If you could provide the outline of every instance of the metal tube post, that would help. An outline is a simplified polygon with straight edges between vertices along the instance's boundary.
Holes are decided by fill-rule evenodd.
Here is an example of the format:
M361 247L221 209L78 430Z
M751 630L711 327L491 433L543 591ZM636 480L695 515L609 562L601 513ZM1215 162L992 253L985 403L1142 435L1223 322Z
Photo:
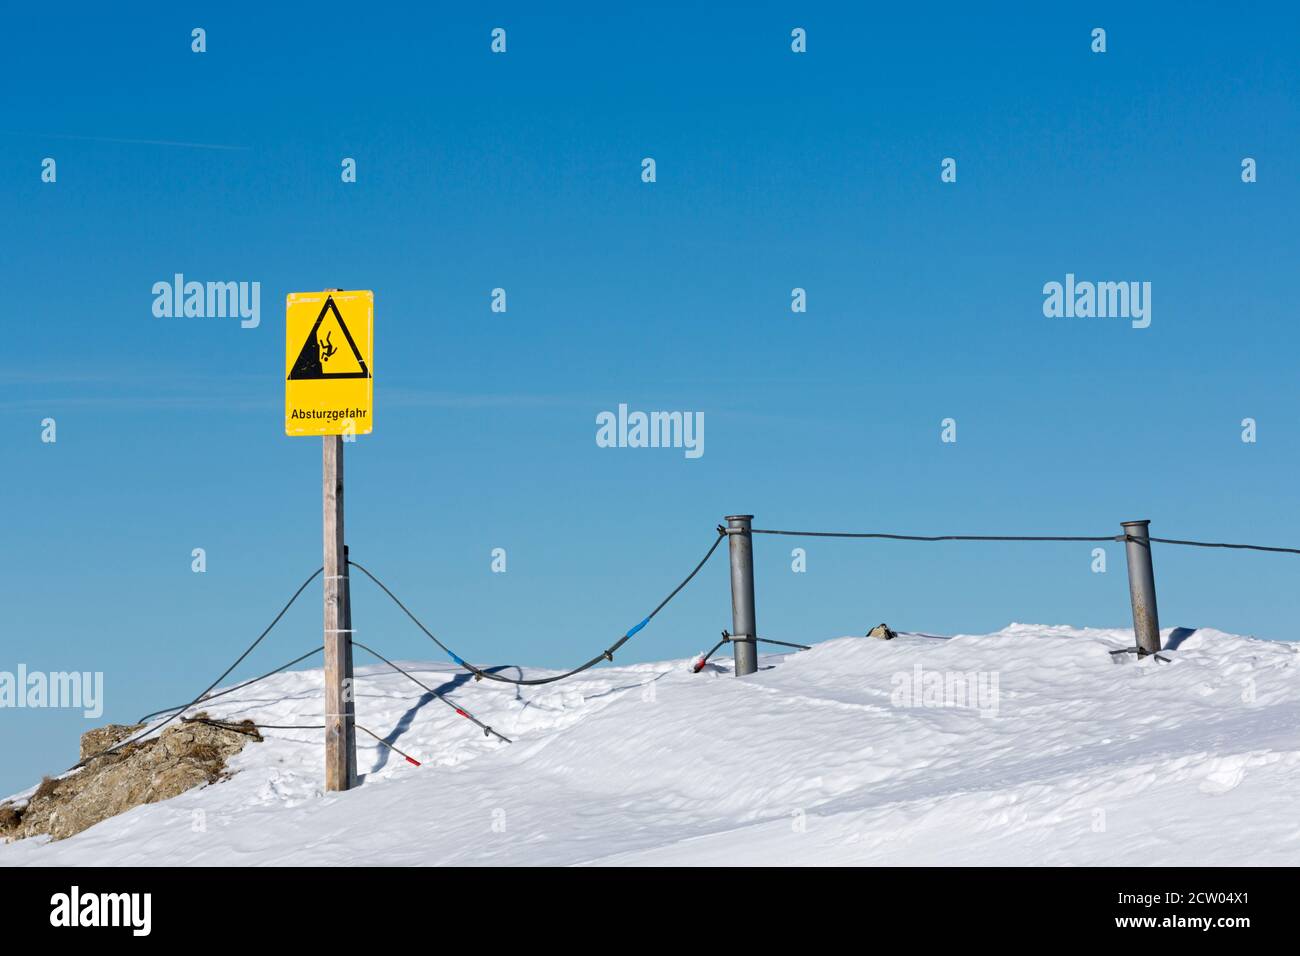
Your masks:
M1160 652L1161 644L1153 567L1149 536L1149 520L1122 522L1125 538L1130 593L1135 634L1139 655L1154 654Z
M744 676L757 671L757 631L755 611L751 529L752 515L733 515L726 517L730 563L732 603L732 626L733 648L735 676Z

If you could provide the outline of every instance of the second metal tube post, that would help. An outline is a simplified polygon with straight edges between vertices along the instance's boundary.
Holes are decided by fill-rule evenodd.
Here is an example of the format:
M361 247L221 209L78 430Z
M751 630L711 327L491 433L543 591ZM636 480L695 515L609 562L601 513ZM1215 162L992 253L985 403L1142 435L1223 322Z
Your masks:
M753 515L734 515L726 517L730 564L732 601L732 626L734 669L735 676L743 676L757 672L757 631L755 611L751 524Z
M1126 541L1126 551L1134 630L1139 655L1156 654L1161 650L1161 643L1149 530L1149 520L1122 522Z

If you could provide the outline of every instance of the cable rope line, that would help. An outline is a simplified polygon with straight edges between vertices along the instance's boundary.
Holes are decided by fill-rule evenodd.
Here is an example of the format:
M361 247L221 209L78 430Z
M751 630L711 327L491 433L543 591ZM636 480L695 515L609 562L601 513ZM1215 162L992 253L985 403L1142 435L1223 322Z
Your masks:
M751 529L751 534L761 534L795 536L901 540L928 542L951 541L983 541L1100 542L1125 540L1125 535L1095 536L1007 536L985 535L946 535L930 536L884 533L827 532L759 529Z
M393 751L401 756L408 762L418 767L422 765L421 762L380 737L368 729L357 723L355 726L373 738L381 745Z
M243 734L251 737L256 736L260 738L260 731L264 729L296 729L315 730L326 729L324 725L278 725L253 723L252 729L242 724L236 724L221 720L202 718L181 718L184 723L200 723L224 730ZM422 766L421 762L380 737L372 731L358 723L355 727L375 739L379 744L400 755L408 762L417 767Z
M749 636L732 635L723 629L721 639L706 653L697 659L691 670L695 673L699 673L707 663L710 658L726 643L764 643L788 647L800 650L810 650L812 646L795 643L763 638L757 638Z
M206 695L200 700L193 703L205 703L217 699L271 677L308 658L322 651L323 645L311 650L269 672L213 694ZM176 710L183 710L192 705L182 705L178 707L168 707L145 715L135 722L143 723L149 719Z
M708 661L726 642L725 636L717 642L713 647L699 658L695 663L692 669L693 673L699 673L706 665Z
M731 641L744 641L755 640L759 643L764 643L793 648L800 650L810 650L811 646L796 643L764 638L749 638L731 637Z
M203 718L182 718L184 723L200 723L224 730L260 737L260 731L264 729L296 729L315 730L326 729L324 725L289 725L255 724L252 729L240 724L234 724L226 721ZM417 767L422 766L421 762L383 739L367 728L355 723L355 727L375 739L379 744L400 755L408 762Z
M1282 553L1300 554L1300 548L1278 547L1247 544L1212 542L1121 534L1106 536L1071 536L937 535L932 536L888 533L867 533L832 531L811 531L763 529L753 528L751 534L862 539L881 539L926 542L955 541L1057 542L1150 542L1175 545Z
M491 735L506 743L512 743L513 741L496 731L434 689L425 684L413 675L372 648L354 639L353 645L366 651L382 661L397 672L405 676L424 690L452 709L460 716L469 720L483 730L485 736Z
M1147 539L1126 535L1126 539L1139 541L1146 540L1157 543L1212 548L1218 548L1244 550L1253 550L1266 552L1300 554L1300 549L1295 548L1264 546L1255 545L1207 542L1151 537Z
M612 645L600 654L580 665L560 674L544 678L523 679L510 678L467 662L436 637L376 576L363 566L354 561L349 561L350 566L355 567L368 577L440 648L459 666L468 669L478 681L484 679L498 682L524 686L539 686L563 680L583 672L606 660L612 662L614 653L641 630L673 600L699 572L712 556L725 536L725 531L719 528L715 539L703 557L686 577L642 620L626 632Z
M280 621L308 585L323 571L323 567L315 570L298 588L270 623L230 666L187 705L177 710L164 720L153 727L147 728L140 733L109 748L81 759L64 773L82 768L92 760L109 755L129 745L137 742L150 734L160 730L188 709L201 701L251 653Z
M812 646L746 635L732 635L724 630L723 633L722 643L764 643L778 645L803 650L810 650Z
M202 717L182 717L182 723L199 723L212 726L217 728L246 734L252 736L249 728L242 723L227 720ZM321 730L326 729L326 725L298 725L260 724L250 718L246 722L253 724L252 731L259 731L265 729L288 729Z

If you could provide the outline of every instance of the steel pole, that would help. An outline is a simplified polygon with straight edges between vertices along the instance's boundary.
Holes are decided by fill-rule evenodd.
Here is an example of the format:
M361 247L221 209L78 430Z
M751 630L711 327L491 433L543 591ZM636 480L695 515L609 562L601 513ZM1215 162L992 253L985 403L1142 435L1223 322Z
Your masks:
M733 655L735 676L744 676L757 671L757 632L754 597L754 586L751 525L753 515L726 516L731 576L732 616Z
M1158 653L1161 648L1156 593L1149 535L1149 520L1121 522L1126 538L1126 551L1130 593L1135 634L1139 655Z

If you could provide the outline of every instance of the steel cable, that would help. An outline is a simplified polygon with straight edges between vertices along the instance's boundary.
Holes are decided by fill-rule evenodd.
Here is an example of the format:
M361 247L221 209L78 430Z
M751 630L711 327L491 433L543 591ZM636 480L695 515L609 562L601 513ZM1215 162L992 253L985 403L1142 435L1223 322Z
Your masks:
M269 672L213 694L205 696L194 704L209 702L259 682L277 674L323 650L323 645L311 650ZM143 723L149 719L174 710L183 710L193 705L183 705L179 707L169 707L144 715L135 723Z
M514 742L493 729L434 689L425 684L413 675L378 652L359 641L353 639L352 644L366 651L385 663L394 670L406 677L453 710L460 716L471 721L484 731L485 736L490 734L507 743Z
M998 535L935 535L931 536L887 533L832 532L765 529L751 529L752 534L817 537L900 540L926 542L955 541L1056 542L1150 542L1176 545L1258 551L1265 552L1300 554L1300 548L1295 548L1212 542L1121 534L1109 536L1020 536Z
M79 769L92 760L111 754L163 728L190 707L198 703L236 668L261 642L279 622L308 585L322 572L324 568L317 568L297 589L285 605L262 632L226 670L188 704L177 710L156 726L147 728L142 732L107 749L91 755L78 761L64 773Z
M1013 541L1076 542L1100 542L1124 540L1125 535L1099 536L1008 536L986 535L944 535L930 536L882 533L826 532L761 529L751 529L752 534L822 537L884 539L928 542L949 541Z
M687 576L640 622L629 630L605 651L582 664L560 674L544 678L524 679L509 678L467 662L436 637L397 597L394 593L366 568L354 561L348 561L369 578L440 648L458 665L470 671L476 678L523 686L539 686L563 680L588 670L603 660L612 661L614 653L652 620L698 573L709 560L725 536L724 532L720 531L704 556Z

